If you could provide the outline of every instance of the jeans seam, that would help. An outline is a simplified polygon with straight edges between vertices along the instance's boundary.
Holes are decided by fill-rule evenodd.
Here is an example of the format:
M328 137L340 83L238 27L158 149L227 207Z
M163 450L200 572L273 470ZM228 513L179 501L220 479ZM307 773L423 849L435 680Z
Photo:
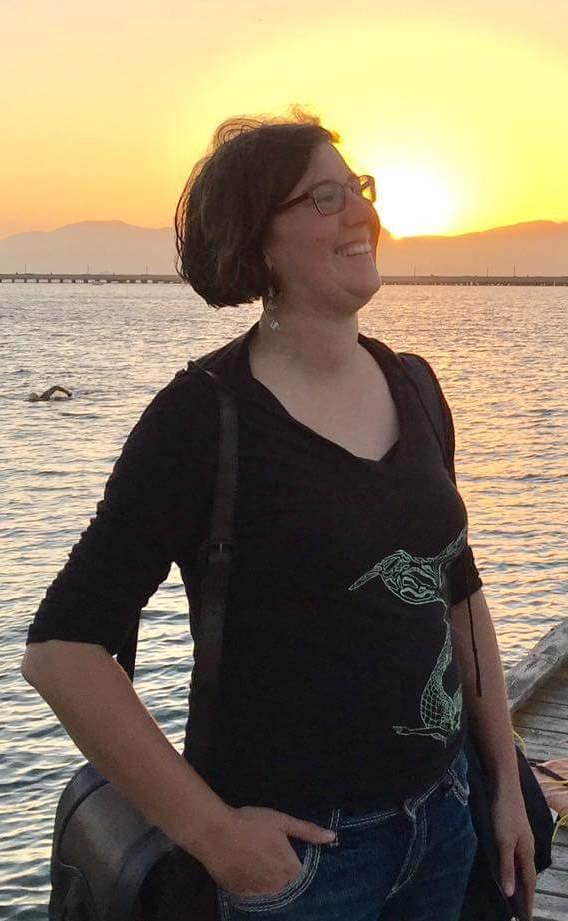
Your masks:
M452 785L448 793L453 794L458 801L463 805L467 805L470 791L468 782L467 781L467 776L465 783L462 782L456 770L450 767L449 771L452 781Z
M415 843L416 854L412 871L410 872L402 885L405 885L411 881L415 876L422 860L426 849L427 833L427 820L425 810L423 810L423 815L422 820L419 824L419 830L417 834L417 839Z
M417 826L416 815L411 808L410 804L404 803L404 811L412 823L412 835L401 866L398 875L385 900L385 904L393 896L397 893L403 884L407 875L409 866L411 865L412 854L417 836Z
M312 882L318 869L321 853L321 846L309 845L310 850L307 869L303 878L297 886L293 883L283 891L282 896L271 896L259 897L251 901L242 901L237 898L232 902L227 898L228 907L242 912L253 913L268 911L285 908L301 896ZM222 921L229 921L229 916Z
M334 831L336 836L334 841L330 843L329 847L339 847L339 835L338 831L340 823L341 817L341 809L333 809L331 813L330 821L329 826L330 830Z
M230 921L230 906L226 896L223 892L220 887L217 887L217 899L220 910L221 917L221 921Z
M341 820L339 824L339 829L344 829L362 827L375 823L380 824L387 819L400 813L400 807L395 807L383 810L378 810L370 814L366 814L360 818L355 817ZM453 763L438 779L431 784L429 788L418 796L412 797L409 801L416 807L420 806L426 799L440 787L449 772L453 779L454 775Z
M355 828L373 824L380 824L384 821L398 814L400 810L399 806L395 808L376 812L359 818L343 819L339 827L341 829Z

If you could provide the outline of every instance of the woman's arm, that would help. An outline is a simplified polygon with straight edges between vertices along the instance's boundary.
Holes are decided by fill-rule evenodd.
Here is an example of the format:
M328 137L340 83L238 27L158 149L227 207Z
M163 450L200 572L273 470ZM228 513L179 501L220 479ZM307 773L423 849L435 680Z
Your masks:
M218 835L231 811L173 747L142 703L123 669L101 645L52 640L27 646L22 665L23 677L37 689L56 714L82 752L149 820L162 828L178 845L199 856L209 837Z
M462 674L464 695L471 733L478 743L483 756L484 764L495 786L509 788L518 786L519 782L512 727L507 698L503 671L495 633L489 609L481 588L470 597L481 678L482 696L478 697L476 691L475 668L467 603L467 599L452 607L451 616L454 642Z
M260 894L277 892L298 875L301 866L288 840L289 835L320 844L332 842L334 834L315 825L273 810L250 807L234 809L223 802L169 742L137 696L129 679L107 650L95 644L50 640L43 643L32 643L27 647L22 666L23 675L49 704L83 753L116 788L153 823L162 828L172 840L199 859L221 886L239 894Z
M454 642L462 674L464 694L471 733L478 743L484 764L495 786L496 794L493 808L496 837L500 855L503 888L509 896L515 891L516 881L521 883L526 906L530 917L535 887L534 841L525 810L521 791L511 722L503 672L496 637L488 606L481 588L470 597L481 678L482 696L476 694L475 665L472 647L467 598L452 607L452 623Z

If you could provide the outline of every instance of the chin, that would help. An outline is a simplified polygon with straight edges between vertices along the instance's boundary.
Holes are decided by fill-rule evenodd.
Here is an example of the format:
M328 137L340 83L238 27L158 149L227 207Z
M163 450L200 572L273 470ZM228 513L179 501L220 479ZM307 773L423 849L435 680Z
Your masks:
M363 299L363 304L367 303L379 290L381 286L381 278L378 270L376 270L373 277L369 278L368 283L361 285L361 290L360 294Z

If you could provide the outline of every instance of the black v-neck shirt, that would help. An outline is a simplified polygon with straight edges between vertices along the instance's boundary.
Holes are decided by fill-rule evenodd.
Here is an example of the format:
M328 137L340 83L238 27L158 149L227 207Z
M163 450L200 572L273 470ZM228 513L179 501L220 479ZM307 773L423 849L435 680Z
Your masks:
M211 354L205 361L236 392L239 416L239 469L235 519L238 560L231 582L225 622L219 717L209 783L231 805L264 805L288 811L334 807L356 810L381 806L425 789L450 764L464 737L460 680L451 641L450 608L482 586L467 540L467 511L446 467L440 444L396 354L381 342L359 336L386 376L399 418L400 438L380 460L361 459L293 418L271 392L251 375L248 349L256 324L246 335ZM192 369L180 373L150 404L128 438L93 519L43 600L28 634L29 643L55 638L102 644L112 653L119 649L141 609L167 574L172 560L179 564L191 603L198 547L206 533L217 462L218 410L215 388L203 373ZM188 725L185 754L191 762L191 731Z

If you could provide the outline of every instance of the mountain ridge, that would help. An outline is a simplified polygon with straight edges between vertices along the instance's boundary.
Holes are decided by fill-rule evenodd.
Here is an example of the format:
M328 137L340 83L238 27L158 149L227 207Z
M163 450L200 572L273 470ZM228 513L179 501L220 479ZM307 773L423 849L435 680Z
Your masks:
M480 275L568 275L568 222L544 221L537 220L451 236L435 235L396 238L384 227L378 252L378 262L383 275ZM167 227L153 228L143 227L118 220L105 221L80 221L47 231L31 231L11 235L0 240L0 272L59 272L78 273L89 272L175 274L176 255L174 229Z

